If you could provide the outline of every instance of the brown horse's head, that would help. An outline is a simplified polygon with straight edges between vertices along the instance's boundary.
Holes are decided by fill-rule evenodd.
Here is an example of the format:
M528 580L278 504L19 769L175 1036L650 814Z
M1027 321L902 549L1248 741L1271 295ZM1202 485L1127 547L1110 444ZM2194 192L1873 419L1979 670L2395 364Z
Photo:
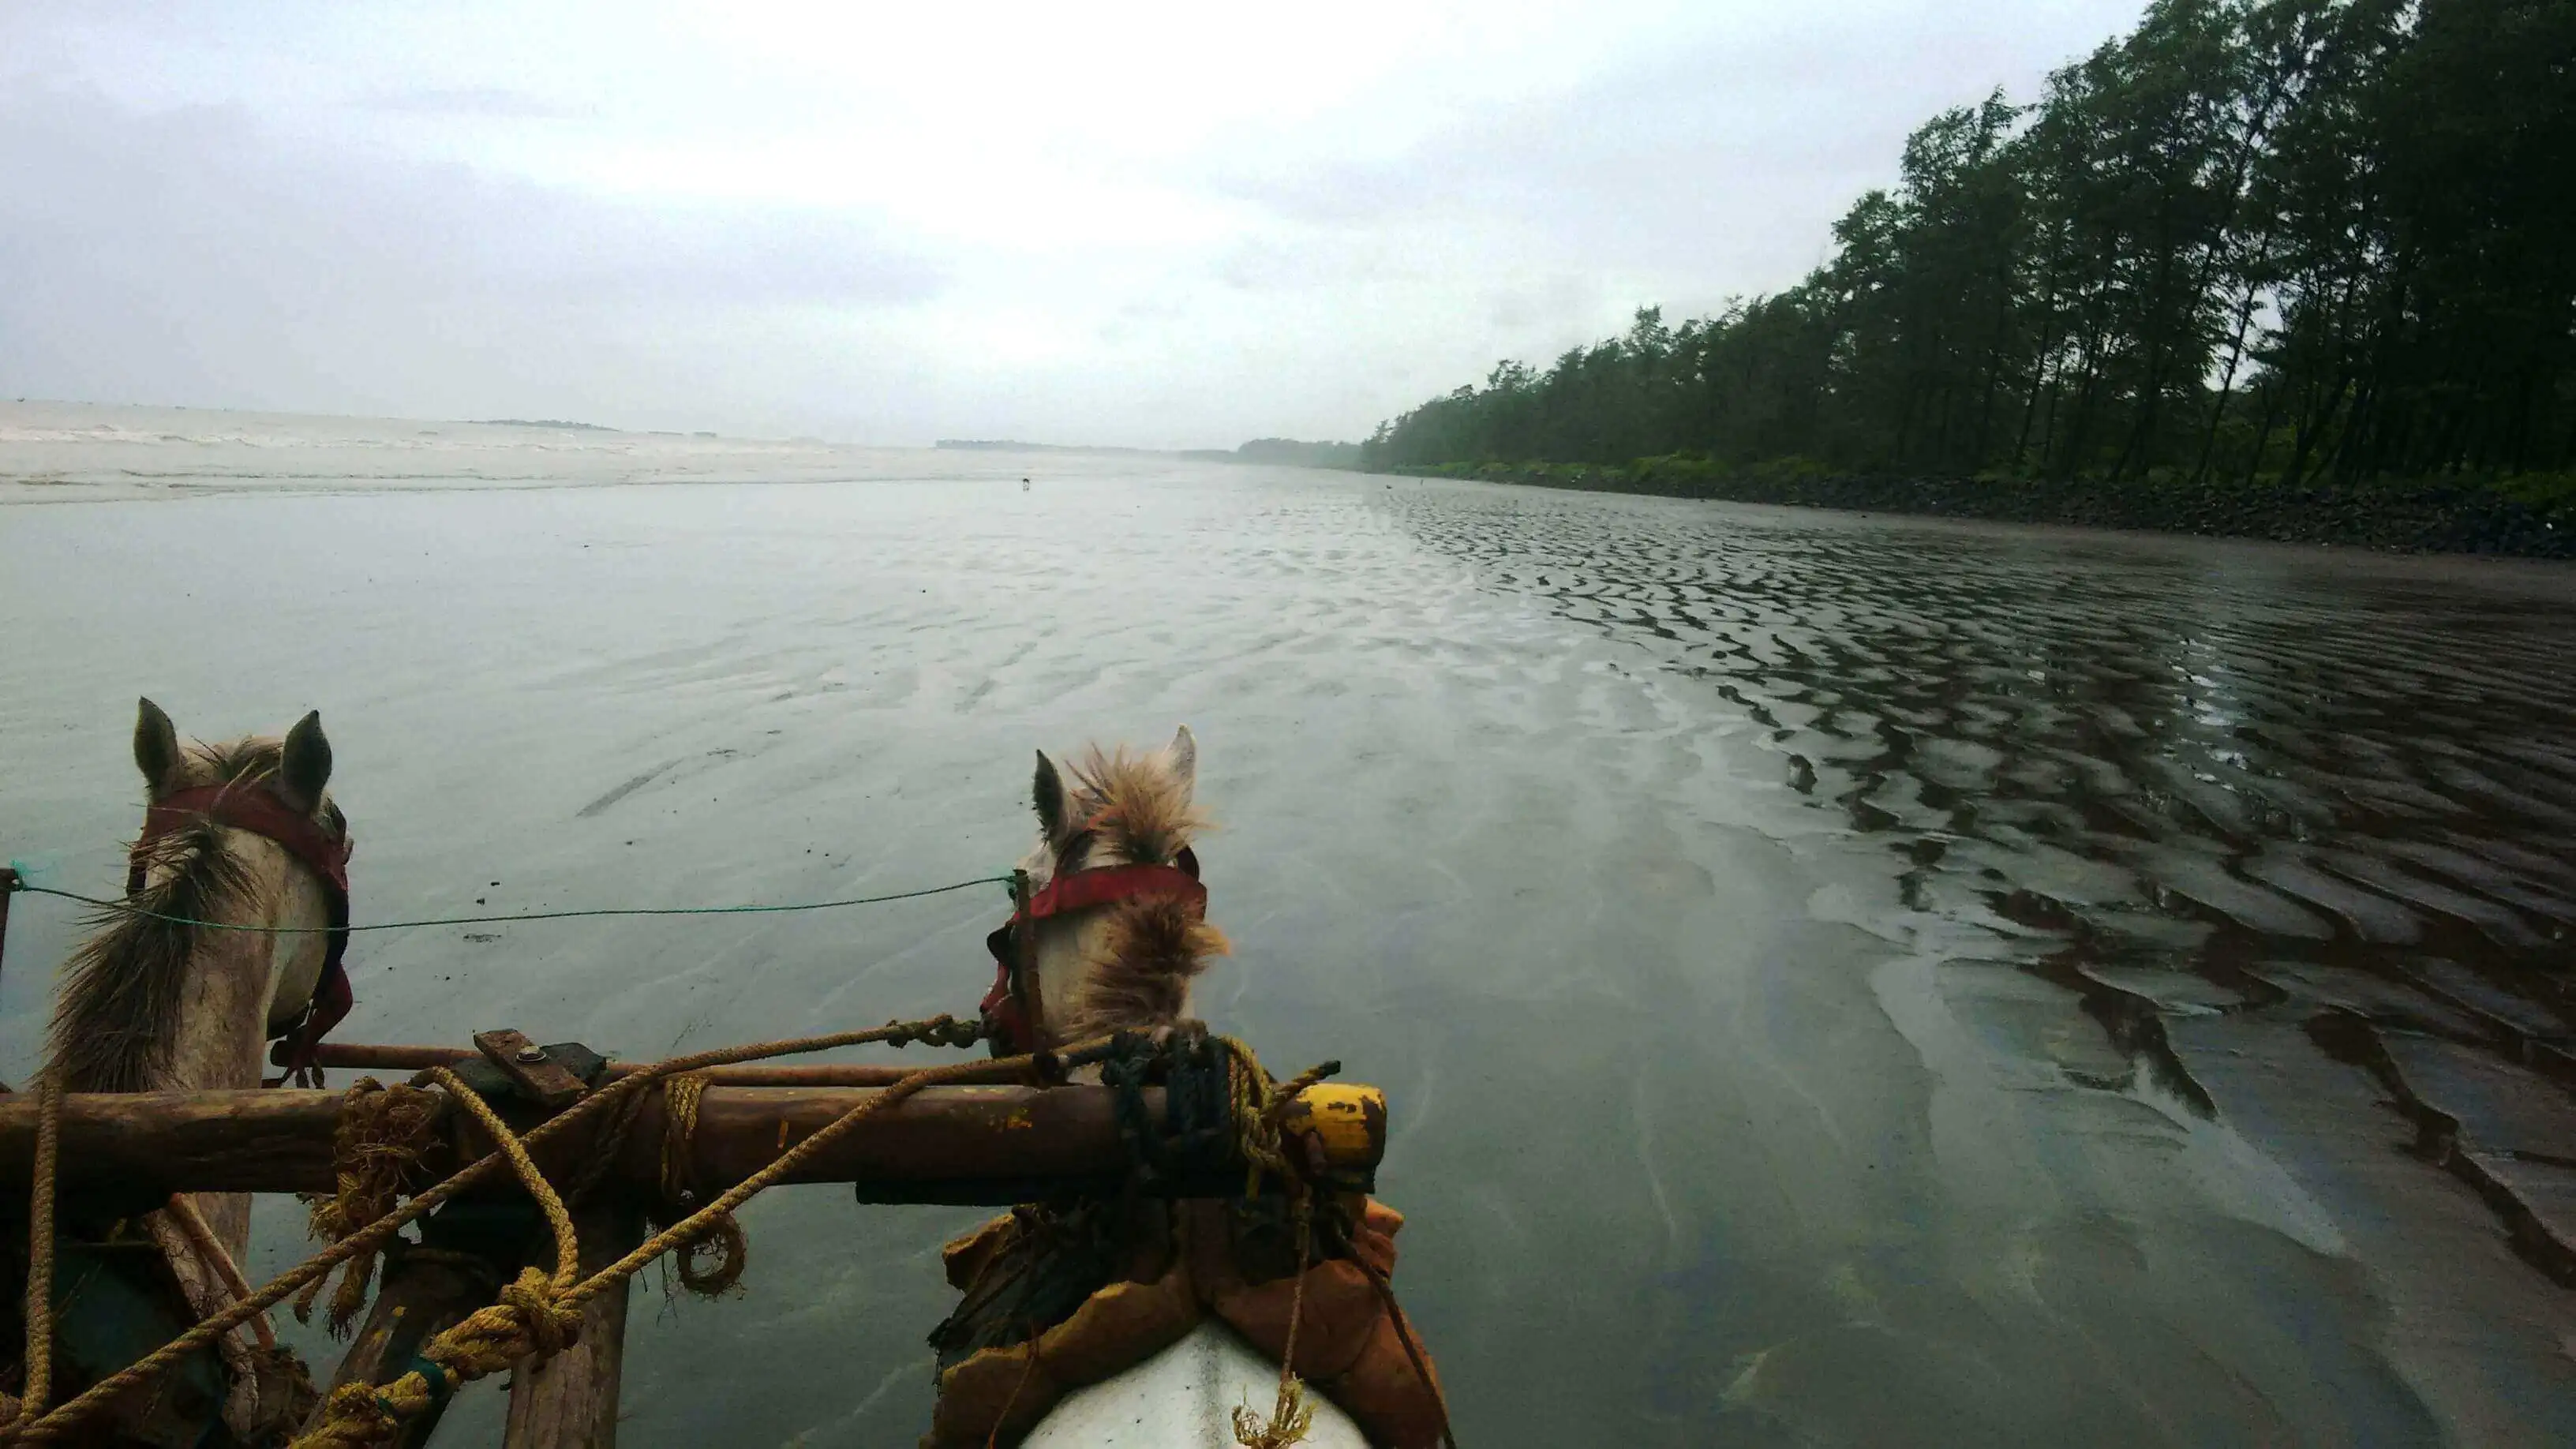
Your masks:
M1035 952L1039 1045L1061 1045L1124 1029L1148 1030L1176 1024L1186 1017L1191 980L1228 947L1222 934L1204 922L1194 905L1149 897L1074 911L1038 923ZM1196 741L1184 725L1165 749L1147 752L1086 747L1063 772L1042 752L1038 755L1032 793L1041 829L1038 844L1023 864L1037 889L1068 873L1124 865L1176 865L1208 824L1194 805Z

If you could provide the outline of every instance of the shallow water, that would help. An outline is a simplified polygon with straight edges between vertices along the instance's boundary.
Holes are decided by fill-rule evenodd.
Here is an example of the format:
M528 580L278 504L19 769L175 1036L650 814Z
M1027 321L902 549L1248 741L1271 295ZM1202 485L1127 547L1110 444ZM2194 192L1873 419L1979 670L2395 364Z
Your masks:
M139 806L125 739L138 691L199 733L275 730L318 705L335 744L360 919L549 906L815 899L982 875L1024 849L1029 749L1198 730L1213 917L1238 943L1200 1005L1283 1069L1330 1054L1390 1092L1396 1120L1382 1194L1409 1214L1399 1286L1442 1361L1466 1444L2562 1444L2576 1436L2576 1297L2547 1276L2576 1216L2576 1098L2554 1071L2576 933L2576 572L1132 460L933 453L0 405L0 847L71 890L110 887ZM517 925L359 938L348 1040L454 1040L497 1023L640 1055L972 1006L999 900L970 895L815 918ZM976 1212L857 1208L827 1188L757 1202L747 1293L715 1305L637 1295L624 1443L902 1444L925 1424L938 1243ZM2363 1018L2410 1090L2446 1110L2505 1191L2491 1200L2422 1155L2385 1079L2327 1053L2311 1022ZM23 1077L68 913L22 897L0 986L0 1074ZM263 1265L300 1248L293 1203L263 1203ZM488 1385L444 1437L492 1438Z

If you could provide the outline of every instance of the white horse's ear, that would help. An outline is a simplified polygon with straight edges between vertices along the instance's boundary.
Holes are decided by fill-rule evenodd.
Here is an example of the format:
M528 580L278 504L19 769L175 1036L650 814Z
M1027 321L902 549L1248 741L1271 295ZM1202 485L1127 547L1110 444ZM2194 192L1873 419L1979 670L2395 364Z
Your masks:
M180 748L173 722L153 701L145 697L138 700L138 715L133 741L134 758L150 792L157 795L166 789L180 761Z
M322 728L318 711L309 713L288 732L283 744L278 790L289 805L308 814L318 810L333 767L332 750Z
M1196 757L1196 748L1194 736L1186 724L1181 724L1168 750L1172 772L1186 787L1194 784Z
M1034 806L1046 838L1052 842L1062 837L1065 820L1065 798L1061 779L1053 762L1041 751L1037 751L1032 793Z

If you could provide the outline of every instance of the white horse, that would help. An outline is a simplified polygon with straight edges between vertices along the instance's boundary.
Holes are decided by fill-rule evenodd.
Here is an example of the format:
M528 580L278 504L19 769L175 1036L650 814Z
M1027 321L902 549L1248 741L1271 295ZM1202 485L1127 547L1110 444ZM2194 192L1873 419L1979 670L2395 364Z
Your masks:
M66 1093L259 1088L265 1044L302 1023L336 953L331 928L346 925L344 882L335 875L347 848L346 824L326 793L333 757L317 714L309 714L283 737L183 746L168 715L144 698L132 743L151 809L133 855L132 911L118 913L68 960L49 1033L51 1060ZM145 1216L143 1226L161 1248L191 1309L201 1316L231 1302L248 1245L250 1200L247 1194L193 1194ZM277 1361L252 1349L267 1327L264 1320L219 1342L231 1379L223 1417L236 1434L247 1434L261 1411L260 1363Z

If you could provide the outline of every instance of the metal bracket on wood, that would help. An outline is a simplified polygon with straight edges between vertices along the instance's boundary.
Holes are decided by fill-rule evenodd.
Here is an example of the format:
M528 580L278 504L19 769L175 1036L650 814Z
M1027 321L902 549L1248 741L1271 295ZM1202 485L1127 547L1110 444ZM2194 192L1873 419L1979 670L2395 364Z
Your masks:
M475 1033L471 1040L484 1059L505 1078L509 1091L549 1111L559 1111L580 1099L588 1090L588 1080L596 1076L604 1063L598 1055L576 1044L539 1046L517 1029L499 1029ZM479 1092L485 1088L470 1075L459 1074Z

